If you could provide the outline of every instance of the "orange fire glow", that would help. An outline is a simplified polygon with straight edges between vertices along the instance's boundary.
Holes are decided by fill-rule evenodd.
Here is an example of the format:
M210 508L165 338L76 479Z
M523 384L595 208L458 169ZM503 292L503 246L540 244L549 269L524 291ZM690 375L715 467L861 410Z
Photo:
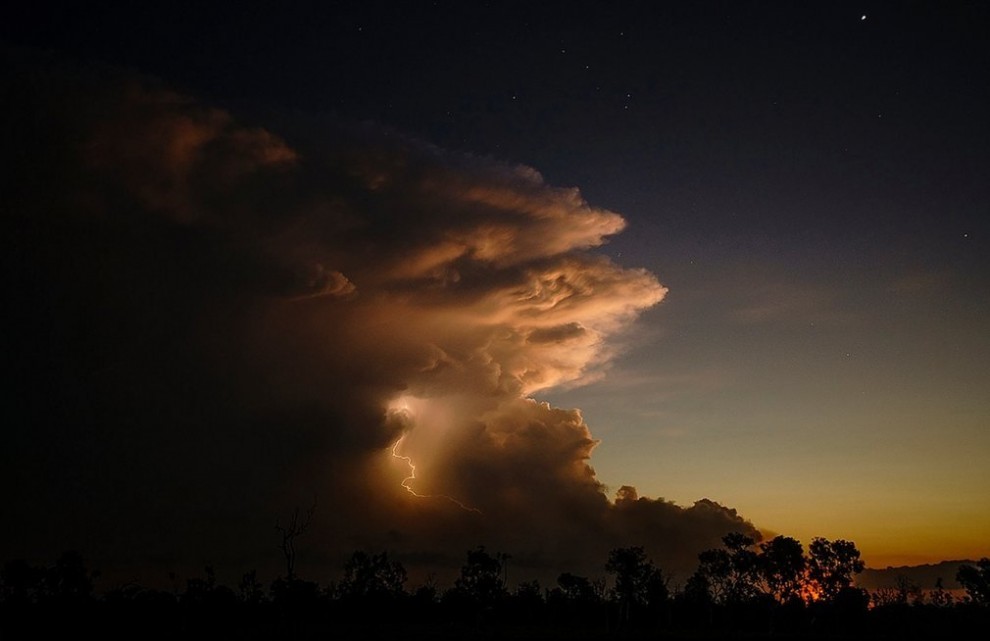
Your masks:
M824 596L824 592L819 584L815 581L807 577L803 577L799 593L799 595L804 602L808 604L821 600Z

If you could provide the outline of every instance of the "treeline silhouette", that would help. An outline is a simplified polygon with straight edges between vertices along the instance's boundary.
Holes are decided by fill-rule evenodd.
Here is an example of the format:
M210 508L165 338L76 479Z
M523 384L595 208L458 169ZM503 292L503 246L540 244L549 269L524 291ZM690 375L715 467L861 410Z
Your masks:
M814 538L806 553L799 541L781 536L760 544L736 532L723 538L724 546L701 553L697 570L683 585L677 585L638 547L613 548L602 566L608 578L591 578L564 572L550 588L528 580L509 590L505 580L508 555L488 552L483 546L467 552L459 577L443 591L432 580L409 590L404 566L386 553L353 552L339 581L321 585L294 574L294 552L286 575L264 586L252 570L233 587L218 583L213 568L206 567L203 577L188 579L183 590L162 591L128 583L95 595L94 580L99 574L88 569L79 553L66 552L50 567L35 567L21 560L7 562L0 573L0 638L134 638L157 639L214 638L463 638L467 637L554 638L986 638L990 628L990 559L960 569L957 576L967 595L958 599L938 585L928 589L904 583L870 593L854 586L854 576L864 569L858 549L849 541Z

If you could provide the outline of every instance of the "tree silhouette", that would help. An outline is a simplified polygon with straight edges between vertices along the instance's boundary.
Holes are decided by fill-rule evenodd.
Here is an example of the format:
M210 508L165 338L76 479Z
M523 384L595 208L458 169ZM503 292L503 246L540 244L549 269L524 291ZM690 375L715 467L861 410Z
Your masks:
M66 551L59 556L54 566L45 572L41 587L42 597L46 599L67 602L77 602L86 600L92 596L94 575L88 571L81 555L75 551Z
M356 550L346 564L344 577L340 585L340 595L345 598L360 598L376 600L399 597L404 594L403 586L407 579L406 570L400 562L388 558L387 552L371 554Z
M604 578L594 580L567 572L558 575L556 587L547 591L546 600L548 609L560 624L586 629L590 627L608 626L608 612L605 600L605 582Z
M760 544L761 553L757 559L757 565L767 593L780 603L784 603L798 599L801 591L806 565L803 548L800 542L790 537L778 536L771 540Z
M238 595L241 601L247 604L256 605L264 601L265 597L262 584L258 579L256 570L251 570L242 576L238 586L239 590Z
M281 534L281 540L279 548L282 552L286 565L286 580L292 582L295 578L295 564L296 558L295 539L303 534L310 526L316 506L315 500L313 505L308 509L304 515L300 515L300 511L298 507L294 509L293 513L288 525L283 527L277 519L274 527Z
M490 607L503 598L507 593L503 576L503 568L507 555L500 553L491 556L482 545L475 549L467 551L467 563L462 566L460 576L456 579L454 588L471 602L484 607Z
M938 577L935 583L935 588L930 594L930 601L933 606L940 608L948 607L952 605L955 599L952 594L944 589L942 577Z
M561 597L569 601L585 603L594 603L601 600L601 589L586 577L572 574L568 572L564 572L558 576L557 581L558 587Z
M808 575L820 591L824 600L833 600L845 589L851 587L854 575L863 571L865 565L860 556L860 552L852 542L840 539L833 541L820 537L813 539L809 547Z
M990 606L990 558L983 557L974 565L963 565L958 568L956 579L965 589L972 602L984 606Z
M632 617L632 611L639 606L658 605L666 601L669 595L666 583L662 573L647 556L642 546L611 549L605 568L607 572L615 575L613 593L620 606L620 621L629 622Z
M676 597L681 610L695 621L699 621L706 625L711 626L714 621L714 603L711 586L707 576L697 569L688 579L683 589Z
M0 582L2 582L2 596L4 602L18 606L31 602L35 599L45 573L43 569L32 566L22 559L6 561L0 573Z
M517 587L510 599L509 615L512 621L527 624L532 624L538 622L545 611L546 604L540 584L537 580L522 581Z
M711 598L718 603L742 603L756 596L760 592L758 587L760 576L756 553L750 549L755 543L754 539L740 533L731 533L723 537L724 548L710 549L699 554L698 580L695 585L700 584L702 579L710 591Z
M724 547L701 554L699 568L671 601L664 576L640 547L614 548L604 565L614 579L607 599L604 579L597 581L565 572L558 576L557 586L544 594L536 581L521 582L511 594L506 590L505 554L490 554L483 546L469 551L457 582L440 597L432 579L412 595L405 593L406 570L386 553L353 552L336 587L280 576L266 592L254 571L245 574L234 590L220 583L212 567L185 582L174 578L172 591L148 589L130 582L96 594L92 577L77 553L62 554L51 567L34 567L21 560L6 563L0 571L0 639L95 638L105 639L146 638L466 638L642 638L659 633L684 638L982 638L972 632L990 630L990 610L987 606L990 559L960 567L958 578L970 597L955 601L938 584L924 604L919 589L908 581L874 592L871 610L868 593L851 585L853 576L863 567L853 543L816 538L807 557L796 540L781 536L756 546L744 535L729 535ZM288 534L306 530L301 515L284 528ZM810 584L822 597L805 603L801 590ZM720 602L713 601L712 581L720 584Z

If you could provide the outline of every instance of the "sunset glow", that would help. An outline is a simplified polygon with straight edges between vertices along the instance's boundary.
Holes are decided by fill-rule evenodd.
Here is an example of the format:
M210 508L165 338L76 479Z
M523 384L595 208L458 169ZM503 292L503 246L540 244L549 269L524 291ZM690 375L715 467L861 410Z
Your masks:
M813 603L822 599L824 594L819 585L813 580L806 578L802 582L799 594L802 600L806 603Z

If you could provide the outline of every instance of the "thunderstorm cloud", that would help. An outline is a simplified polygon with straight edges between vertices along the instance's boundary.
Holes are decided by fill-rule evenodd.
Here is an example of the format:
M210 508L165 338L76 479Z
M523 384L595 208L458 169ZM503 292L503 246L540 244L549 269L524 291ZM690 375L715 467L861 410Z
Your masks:
M208 560L222 566L275 564L273 519L316 500L316 519L301 551L300 571L327 572L355 547L388 549L415 566L455 567L466 549L481 543L507 552L532 575L553 576L562 569L598 573L610 546L644 544L661 564L682 571L729 530L756 531L734 511L705 499L686 509L623 487L613 501L588 462L597 442L578 410L555 408L538 400L542 389L589 382L605 374L617 339L642 311L661 302L667 290L646 270L621 266L593 250L626 225L620 215L588 204L577 190L549 186L536 170L442 150L371 125L297 126L281 137L142 78L121 72L67 65L34 53L6 52L3 76L4 169L2 178L4 334L8 381L3 455L4 551L31 558L72 547L101 563L161 568Z

